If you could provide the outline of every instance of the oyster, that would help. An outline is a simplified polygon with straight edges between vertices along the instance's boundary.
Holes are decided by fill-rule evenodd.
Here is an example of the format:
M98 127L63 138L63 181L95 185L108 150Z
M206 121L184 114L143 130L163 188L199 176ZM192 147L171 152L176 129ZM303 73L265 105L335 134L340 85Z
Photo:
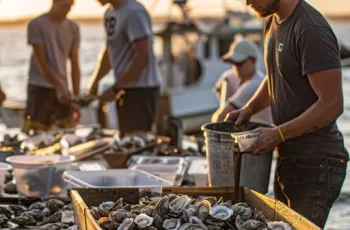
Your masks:
M39 228L39 230L60 230L61 228L59 225L55 224L47 224Z
M186 209L185 209L183 213L182 218L185 222L189 222L189 218L192 216L195 216L196 212L196 207L191 205Z
M206 219L210 212L211 208L210 202L206 200L202 200L204 201L201 201L198 205L196 216L199 217L200 220L204 221Z
M205 229L200 226L201 225L195 224L186 223L182 225L181 225L178 230L206 230L206 227Z
M123 207L123 198L120 198L117 202L113 203L111 207L110 207L108 211L110 212L115 211Z
M215 220L221 221L225 221L229 219L233 214L233 210L232 209L225 206L217 205L216 205L212 207L209 214Z
M236 218L236 227L240 230L268 230L268 228L266 224L260 221L254 220L252 219L245 221L239 214Z
M171 202L177 198L178 198L178 196L174 194L167 194L169 195L165 195L169 198L169 202Z
M168 219L164 220L162 227L167 230L177 230L180 226L181 224L180 219L170 218L172 219Z
M153 223L154 223L153 225L158 229L162 229L163 224L163 220L157 213L154 217Z
M239 215L239 216L245 220L246 220L250 219L253 213L252 209L245 203L238 203L234 205L230 208L233 210L233 216L235 217Z
M36 209L42 210L47 207L47 204L43 202L37 202L33 203L33 204L29 206L29 210Z
M110 221L110 219L106 217L103 217L98 220L98 224L102 229L109 230L114 230L115 228L114 224L113 223L111 219Z
M182 215L182 213L189 204L191 200L186 194L175 199L169 203L169 207L170 213L171 216L178 217Z
M206 200L210 202L211 206L214 206L217 202L217 198L215 197L200 197L200 200L199 198L198 202L202 202L200 201Z
M145 214L149 216L154 216L155 208L154 206L147 206L141 209L141 213Z
M203 223L199 218L195 216L191 216L189 220L190 223L192 224L196 224L200 225L203 229L207 229L205 225Z
M0 205L0 214L2 214L6 216L7 218L11 218L12 216L12 214L10 210L4 207L1 207Z
M8 219L6 216L7 215L1 214L0 215L0 227L5 225L6 223L7 225Z
M42 210L42 214L44 217L48 217L51 216L52 212L51 211L49 208L45 208Z
M102 203L97 207L100 209L104 210L108 210L113 207L114 203L114 202L111 201L107 201Z
M11 204L8 208L13 212L15 216L19 216L20 215L26 211L28 210L28 208L24 206L20 205Z
M74 214L72 210L63 210L61 211L62 215L61 222L63 223L70 224L74 224Z
M34 209L27 211L26 214L31 216L37 221L42 221L44 217L42 214L42 211L38 209Z
M232 206L232 201L230 200L227 201L220 204L219 205L221 206L225 206L229 208Z
M24 213L20 216L16 217L12 219L11 218L11 222L16 224L20 226L29 225L35 225L36 223L35 219L31 216L28 215Z
M156 205L155 212L157 214L161 216L159 217L163 217L167 215L169 211L169 198L165 196L166 197L164 197L158 201ZM174 199L173 203L175 201Z
M131 208L131 213L134 214L138 215L141 214L142 209L146 206L140 205L132 205ZM150 214L149 216L151 216Z
M62 217L62 213L60 212L56 212L56 213L47 218L44 219L44 223L56 223L61 222Z
M95 220L99 220L102 217L108 217L109 213L106 211L95 207L91 209L90 212L92 216L93 216Z
M145 214L141 214L137 216L134 221L140 230L141 229L145 229L152 225L153 221L153 217L150 217Z
M126 220L125 218L123 222L118 228L118 230L129 230L133 229L134 225L134 221L133 218L126 218Z
M50 199L49 201L55 204L58 208L62 209L65 205L66 204L62 201L58 199Z
M125 219L130 218L134 217L133 216L131 213L126 210L122 209L120 209L114 212L112 212L109 214L109 218L115 223L122 223Z

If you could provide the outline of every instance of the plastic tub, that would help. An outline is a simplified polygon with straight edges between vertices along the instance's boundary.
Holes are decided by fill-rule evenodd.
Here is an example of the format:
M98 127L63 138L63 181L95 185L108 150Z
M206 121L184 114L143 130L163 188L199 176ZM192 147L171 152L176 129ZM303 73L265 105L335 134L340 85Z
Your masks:
M12 167L12 166L8 164L1 162L0 163L0 191L4 191L3 190L5 179L6 173L13 168Z
M29 197L36 197L47 198L52 195L52 196L67 197L67 185L62 178L63 172L71 169L71 163L75 160L75 156L63 156L59 155L43 156L24 155L22 156L16 156L10 157L6 159L13 167L14 175L16 182L17 188L19 195Z
M208 167L207 160L205 159L196 159L198 160L193 160L189 169L188 172L189 175L193 175L195 178L195 182L196 186L202 186L206 187L208 184Z
M127 187L148 188L160 192L160 187L171 186L174 184L169 181L163 179L141 170L121 169L111 169L113 170L99 171L87 171L83 172L79 171L68 171L64 172L63 176L64 180L76 187L81 188L106 188Z
M180 176L182 171L183 167L178 165L163 165L155 164L157 165L149 164L142 164L138 165L134 165L129 168L133 170L135 170L133 169L145 171L159 177L171 182L171 183L175 184L177 176Z

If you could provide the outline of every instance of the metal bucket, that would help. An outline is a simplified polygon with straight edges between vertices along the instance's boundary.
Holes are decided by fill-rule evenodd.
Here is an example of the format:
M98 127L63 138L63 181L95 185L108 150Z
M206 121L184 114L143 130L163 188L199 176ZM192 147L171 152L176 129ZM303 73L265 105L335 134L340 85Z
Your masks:
M208 163L209 181L209 186L234 186L235 160L238 150L235 146L235 142L231 135L235 133L233 130L233 124L230 122L220 122L216 123L208 123L203 125L202 128L204 134L206 145L206 154ZM271 169L272 156L272 152L264 155L254 155L247 153L242 155L241 171L240 180L240 185L264 194L268 192L268 188ZM270 127L268 125L254 123L258 126Z

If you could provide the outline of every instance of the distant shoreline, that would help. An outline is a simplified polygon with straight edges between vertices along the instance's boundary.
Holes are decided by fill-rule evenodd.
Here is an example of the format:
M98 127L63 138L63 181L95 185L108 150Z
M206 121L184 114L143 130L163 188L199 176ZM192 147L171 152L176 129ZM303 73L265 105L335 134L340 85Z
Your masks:
M31 17L28 17L19 19L11 20L0 20L0 27L12 27L23 26L27 24L32 18ZM102 23L102 18L100 17L91 17L87 18L81 17L78 17L74 18L70 18L81 24L94 25L101 25ZM350 16L346 15L326 15L326 17L329 21L334 22L349 22L350 20ZM158 17L160 18L153 18L153 22L161 22L167 19L163 17Z

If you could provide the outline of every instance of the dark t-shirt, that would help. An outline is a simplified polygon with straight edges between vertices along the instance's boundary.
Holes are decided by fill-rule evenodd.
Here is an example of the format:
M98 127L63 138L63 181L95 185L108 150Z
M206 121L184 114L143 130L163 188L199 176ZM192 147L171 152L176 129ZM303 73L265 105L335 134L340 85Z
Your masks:
M321 14L304 0L300 0L293 13L286 21L281 24L277 24L273 15L266 19L264 36L265 52L265 60L267 67L271 105L274 123L278 125L285 123L299 116L316 102L318 98L312 88L307 76L309 74L328 69L341 68L338 44L337 39L330 26ZM304 135L287 141L281 144L278 148L279 157L308 158L314 159L327 158L341 158L348 161L348 154L344 146L342 134L339 132L335 120L326 126Z

